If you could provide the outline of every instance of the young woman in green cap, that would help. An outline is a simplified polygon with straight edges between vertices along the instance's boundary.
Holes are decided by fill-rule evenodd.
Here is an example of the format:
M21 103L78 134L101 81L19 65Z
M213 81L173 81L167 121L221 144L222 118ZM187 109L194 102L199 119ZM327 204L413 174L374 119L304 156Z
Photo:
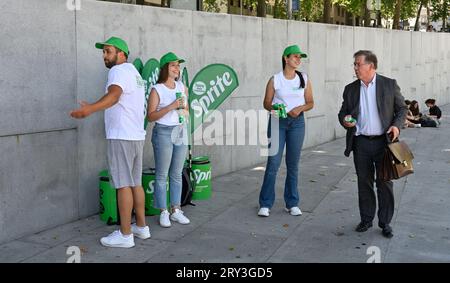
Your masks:
M159 222L162 227L171 227L170 220L178 222L182 224L189 224L190 220L185 216L180 208L182 187L182 172L186 156L188 139L187 138L187 128L186 123L183 123L179 111L181 108L186 118L189 116L187 98L188 90L180 80L180 64L185 60L178 58L174 53L170 52L161 57L160 62L160 72L157 84L153 86L149 97L148 116L149 122L156 122L152 134L152 140L155 162L155 188L154 192L155 208L159 208L161 211ZM171 214L168 213L166 202L166 182L169 174L169 182L171 209Z
M277 141L271 140L269 154L263 184L261 188L259 199L260 208L257 215L261 216L268 217L275 199L275 183L277 174L282 158L285 144L286 146L286 156L287 174L285 182L284 197L286 211L292 215L297 216L302 214L299 206L298 179L300 155L303 143L305 132L304 112L313 108L314 104L311 83L306 74L296 71L301 62L301 58L306 58L307 54L303 53L297 45L293 45L286 48L283 53L282 60L282 64L283 70L271 77L266 87L266 91L264 101L264 108L272 113L269 121L268 132L268 138L277 138ZM283 118L275 115L273 104L283 104L286 109L287 117Z

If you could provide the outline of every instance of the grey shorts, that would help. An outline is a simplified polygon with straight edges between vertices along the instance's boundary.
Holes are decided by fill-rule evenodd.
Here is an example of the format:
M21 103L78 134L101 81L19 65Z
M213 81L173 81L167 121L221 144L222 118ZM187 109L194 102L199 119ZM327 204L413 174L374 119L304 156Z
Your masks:
M113 187L117 189L127 187L141 186L142 174L143 153L143 149L145 141L137 141L117 140L111 139L107 141L107 154L109 170L109 173L111 177Z

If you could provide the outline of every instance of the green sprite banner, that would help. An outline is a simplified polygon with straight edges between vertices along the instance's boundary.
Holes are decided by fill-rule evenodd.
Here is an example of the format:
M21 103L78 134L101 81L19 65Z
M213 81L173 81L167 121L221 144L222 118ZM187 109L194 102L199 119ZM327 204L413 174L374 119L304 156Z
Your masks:
M136 58L133 62L132 64L133 64L139 73L140 74L142 75L143 63L141 59L140 58Z
M237 88L239 84L237 76L234 70L228 66L223 64L212 64L205 67L197 73L189 86L189 100L190 110L191 132L192 133L196 130L211 113L214 110L218 108L233 91Z
M152 58L147 61L143 67L142 72L141 74L143 79L146 83L145 94L145 113L147 112L147 108L148 98L150 94L151 87L157 82L159 74L160 69L159 68L159 63L157 59ZM147 118L145 117L144 129L146 129L148 122Z
M184 67L182 73L181 77L183 84L187 87L189 87L189 81L187 69L188 68Z

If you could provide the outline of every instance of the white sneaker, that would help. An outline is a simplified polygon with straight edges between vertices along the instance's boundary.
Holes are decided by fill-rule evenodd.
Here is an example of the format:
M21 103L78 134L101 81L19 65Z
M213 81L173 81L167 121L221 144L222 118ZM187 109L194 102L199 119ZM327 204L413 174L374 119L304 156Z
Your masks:
M178 222L181 224L189 224L190 222L190 221L185 215L184 217L184 212L179 209L175 209L173 213L170 216L170 220Z
M150 231L148 226L140 227L135 224L132 224L131 226L131 230L134 236L135 236L141 239L147 239L151 237Z
M299 207L293 207L289 209L285 208L286 212L290 213L290 215L297 216L302 215L302 213Z
M264 217L268 217L270 212L269 208L263 207L261 208L260 208L258 212L258 216Z
M160 213L160 215L159 222L161 227L167 228L171 226L171 223L169 219L169 212L166 210L165 210Z
M125 236L119 231L121 230L116 230L110 234L106 237L101 237L100 241L103 246L112 247L130 248L135 246L133 234L132 234Z

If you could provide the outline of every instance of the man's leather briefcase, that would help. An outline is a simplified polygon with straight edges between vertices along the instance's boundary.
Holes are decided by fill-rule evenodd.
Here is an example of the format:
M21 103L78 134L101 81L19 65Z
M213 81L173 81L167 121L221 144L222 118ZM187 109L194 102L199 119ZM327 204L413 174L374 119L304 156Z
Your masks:
M414 157L411 151L405 142L400 141L396 141L388 144L386 148L381 170L380 174L380 178L385 181L389 181L394 179L398 179L407 175L414 173L412 161Z

